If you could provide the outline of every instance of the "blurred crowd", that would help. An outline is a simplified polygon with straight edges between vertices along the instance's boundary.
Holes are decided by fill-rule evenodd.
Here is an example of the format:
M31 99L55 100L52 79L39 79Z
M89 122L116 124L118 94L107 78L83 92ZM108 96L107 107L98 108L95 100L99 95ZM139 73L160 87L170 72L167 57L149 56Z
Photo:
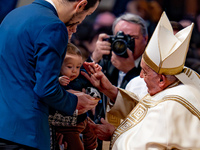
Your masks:
M165 10L171 21L175 21L183 27L189 26L192 22L195 24L190 45L190 49L187 56L186 66L190 67L200 73L200 29L200 5L198 0L191 0L193 1L185 0L176 1L168 0L114 0L113 3L113 7L108 10L105 10L101 7L97 9L95 13L87 18L83 23L78 26L77 31L72 38L72 43L76 44L82 51L85 58L86 59L91 55L94 50L95 45L97 40L100 33L105 33L112 36L112 24L116 17L124 13L128 12L139 15L145 20L147 24L148 34L150 38L154 30L162 12ZM2 21L6 14L16 7L18 0L14 0L10 1L2 0L0 3L0 22Z
M170 20L176 22L173 27L181 29L189 25L193 22L195 24L190 44L190 48L187 57L186 66L190 67L199 73L200 73L200 11L196 9L196 14L183 11L181 17L178 10L177 11L177 16L175 12L173 16L172 9L169 12L168 5L163 6L166 2L163 0L162 2L154 0L129 0L123 1L123 5L121 0L116 0L112 11L97 11L95 15L91 17L86 19L83 23L78 26L77 31L73 36L72 41L74 43L82 50L85 56L86 60L92 53L94 51L96 42L100 33L105 33L112 36L112 24L116 17L122 14L127 12L139 15L146 21L148 32L149 40L153 32L162 13L164 11L171 16ZM168 2L175 6L172 1ZM180 6L179 10L184 8ZM121 11L117 11L118 8ZM122 5L124 8L122 9Z

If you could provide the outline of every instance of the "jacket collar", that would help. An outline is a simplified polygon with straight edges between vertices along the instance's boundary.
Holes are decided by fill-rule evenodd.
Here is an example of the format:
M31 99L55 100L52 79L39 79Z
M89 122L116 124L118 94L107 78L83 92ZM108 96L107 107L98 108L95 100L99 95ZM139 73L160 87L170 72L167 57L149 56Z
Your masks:
M57 12L53 5L48 2L44 0L35 0L33 3L41 5L48 8L52 10L56 16L58 16Z

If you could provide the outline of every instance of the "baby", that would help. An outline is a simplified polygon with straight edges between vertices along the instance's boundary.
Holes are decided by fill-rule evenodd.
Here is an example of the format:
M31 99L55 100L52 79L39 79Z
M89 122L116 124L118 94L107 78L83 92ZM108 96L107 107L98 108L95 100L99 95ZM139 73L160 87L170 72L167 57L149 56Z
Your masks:
M91 150L96 148L97 146L97 139L95 135L93 133L88 126L88 122L87 113L83 114L77 116L76 113L72 116L67 116L61 112L55 110L53 114L51 110L51 116L50 114L49 119L50 125L54 125L56 133L60 133L64 135L63 140L68 143L67 144L67 148L69 149L73 149L84 150L84 149ZM67 51L61 68L59 80L60 83L66 90L70 90L71 92L84 91L88 91L88 95L89 94L94 97L98 100L100 100L100 94L96 89L92 87L91 83L82 75L81 76L80 71L82 71L86 72L85 70L81 68L83 61L82 57L81 52L74 44L70 43L69 43L67 47ZM82 135L82 139L80 138L80 134Z

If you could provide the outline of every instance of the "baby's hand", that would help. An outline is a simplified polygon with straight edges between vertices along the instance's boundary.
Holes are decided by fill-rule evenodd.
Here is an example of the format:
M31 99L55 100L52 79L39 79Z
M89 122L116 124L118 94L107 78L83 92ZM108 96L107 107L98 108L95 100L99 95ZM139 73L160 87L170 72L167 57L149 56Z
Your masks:
M102 68L99 64L95 64L96 71L101 71L102 69Z
M67 86L68 85L70 81L69 77L65 76L61 76L60 78L59 76L59 83L63 86Z
M87 71L89 75L93 74L99 71L101 71L102 67L99 65L93 62L84 62L83 65L86 70Z

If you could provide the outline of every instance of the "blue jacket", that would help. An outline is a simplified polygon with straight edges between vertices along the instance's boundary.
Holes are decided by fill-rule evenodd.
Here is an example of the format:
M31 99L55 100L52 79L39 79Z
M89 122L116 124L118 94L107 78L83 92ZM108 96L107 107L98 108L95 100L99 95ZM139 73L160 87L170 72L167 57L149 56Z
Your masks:
M61 67L65 54L68 41L68 34L64 23L59 19L56 11L51 4L43 0L35 0L32 4L15 9L7 15L0 26L0 112L1 116L0 123L0 138L1 138L43 150L50 150L50 135L48 123L49 107L50 106L57 110L64 112L69 115L72 115L77 105L77 98L76 96L65 91L59 84L58 79Z

